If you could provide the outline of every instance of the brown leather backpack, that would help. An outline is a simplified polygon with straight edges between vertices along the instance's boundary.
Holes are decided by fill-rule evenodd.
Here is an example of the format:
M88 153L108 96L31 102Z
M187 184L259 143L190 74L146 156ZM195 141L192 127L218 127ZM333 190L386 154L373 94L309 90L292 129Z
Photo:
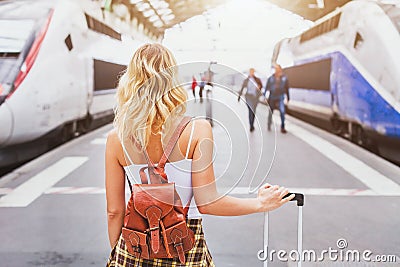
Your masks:
M122 231L122 235L126 244L128 252L136 257L147 259L160 258L179 258L181 263L185 263L185 253L194 247L194 234L192 230L187 227L186 221L189 205L183 209L181 200L175 188L175 184L169 182L164 170L168 158L186 125L190 122L190 117L184 117L173 134L157 166L151 161L145 148L144 153L149 165L140 169L140 176L142 184L134 184L133 188L127 176L127 178L131 191L131 196L127 206ZM146 168L151 182L149 185L145 170Z

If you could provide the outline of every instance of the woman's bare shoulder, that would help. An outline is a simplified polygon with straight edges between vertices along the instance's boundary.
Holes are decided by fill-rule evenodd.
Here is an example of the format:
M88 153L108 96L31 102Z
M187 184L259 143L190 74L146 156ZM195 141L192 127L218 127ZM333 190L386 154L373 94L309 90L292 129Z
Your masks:
M196 119L195 122L195 128L194 132L196 139L200 139L213 137L212 136L212 129L209 121L205 119Z
M113 129L107 133L107 137L106 148L108 151L118 151L121 145L120 146L120 142L116 129Z
M123 150L117 131L114 129L107 133L106 151L106 155L107 154L114 158L118 160L119 164L122 166L126 165L126 163L123 156Z
M114 142L119 142L119 138L117 132L115 128L114 128L108 132L107 135L107 141Z

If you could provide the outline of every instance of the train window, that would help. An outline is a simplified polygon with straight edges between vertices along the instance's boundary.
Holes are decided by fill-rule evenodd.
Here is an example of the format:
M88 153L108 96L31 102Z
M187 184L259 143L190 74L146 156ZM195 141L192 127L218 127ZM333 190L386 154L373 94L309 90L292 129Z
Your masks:
M71 40L71 35L69 34L65 39L65 43L69 51L71 51L73 49L72 38Z
M0 58L4 59L5 58L18 58L20 54L19 52L0 52Z
M35 20L13 19L0 19L0 103L4 100L6 95L10 93L13 88L14 81L20 70L23 61L30 48L35 36Z
M4 19L0 19L0 53L17 53L21 52L29 39L33 33L34 27L34 20L28 20Z
M300 39L300 43L307 41L326 33L331 31L337 28L339 24L341 13L339 13L333 17L317 25L306 31L301 35Z
M96 32L104 34L110 36L110 37L121 41L121 34L116 31L110 27L98 20L85 13L86 20L88 28Z
M96 92L104 90L114 89L116 88L118 83L118 79L121 73L122 72L126 69L126 65L122 65L95 59L94 62L94 89Z
M294 89L295 88L300 88L314 90L328 91L331 89L330 84L330 79L332 62L331 58L327 58L314 62L307 63L290 67L284 70L288 78L289 82L289 87Z
M362 44L364 40L360 33L358 32L357 31L354 42L353 47L356 49L360 48L360 47Z

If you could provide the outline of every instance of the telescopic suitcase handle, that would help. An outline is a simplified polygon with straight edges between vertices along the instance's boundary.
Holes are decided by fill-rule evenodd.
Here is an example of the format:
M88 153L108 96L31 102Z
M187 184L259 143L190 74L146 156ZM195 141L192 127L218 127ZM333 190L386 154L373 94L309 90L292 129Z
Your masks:
M288 198L291 194L295 194L295 197L290 201L296 201L299 208L298 219L298 227L297 250L300 255L302 255L302 208L304 205L304 195L300 193L289 193L283 197L284 198ZM268 258L269 230L269 213L265 211L264 216L264 253L267 253L267 257L264 261L264 267L268 267ZM297 263L297 267L301 267L302 262L300 259Z
M297 201L297 206L304 206L304 195L300 193L289 193L282 198L286 198L293 194L295 194L295 197L290 201Z

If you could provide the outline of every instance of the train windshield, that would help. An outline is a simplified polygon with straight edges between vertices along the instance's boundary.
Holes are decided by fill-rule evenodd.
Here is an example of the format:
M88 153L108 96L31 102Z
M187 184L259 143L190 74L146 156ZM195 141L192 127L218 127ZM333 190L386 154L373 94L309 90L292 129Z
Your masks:
M5 95L12 89L12 85L20 69L24 59L34 39L34 30L35 20L29 20L5 19L0 19L0 96Z
M400 34L400 7L398 6L392 5L386 4L388 5L382 5L382 8L391 20L394 25L399 32Z

